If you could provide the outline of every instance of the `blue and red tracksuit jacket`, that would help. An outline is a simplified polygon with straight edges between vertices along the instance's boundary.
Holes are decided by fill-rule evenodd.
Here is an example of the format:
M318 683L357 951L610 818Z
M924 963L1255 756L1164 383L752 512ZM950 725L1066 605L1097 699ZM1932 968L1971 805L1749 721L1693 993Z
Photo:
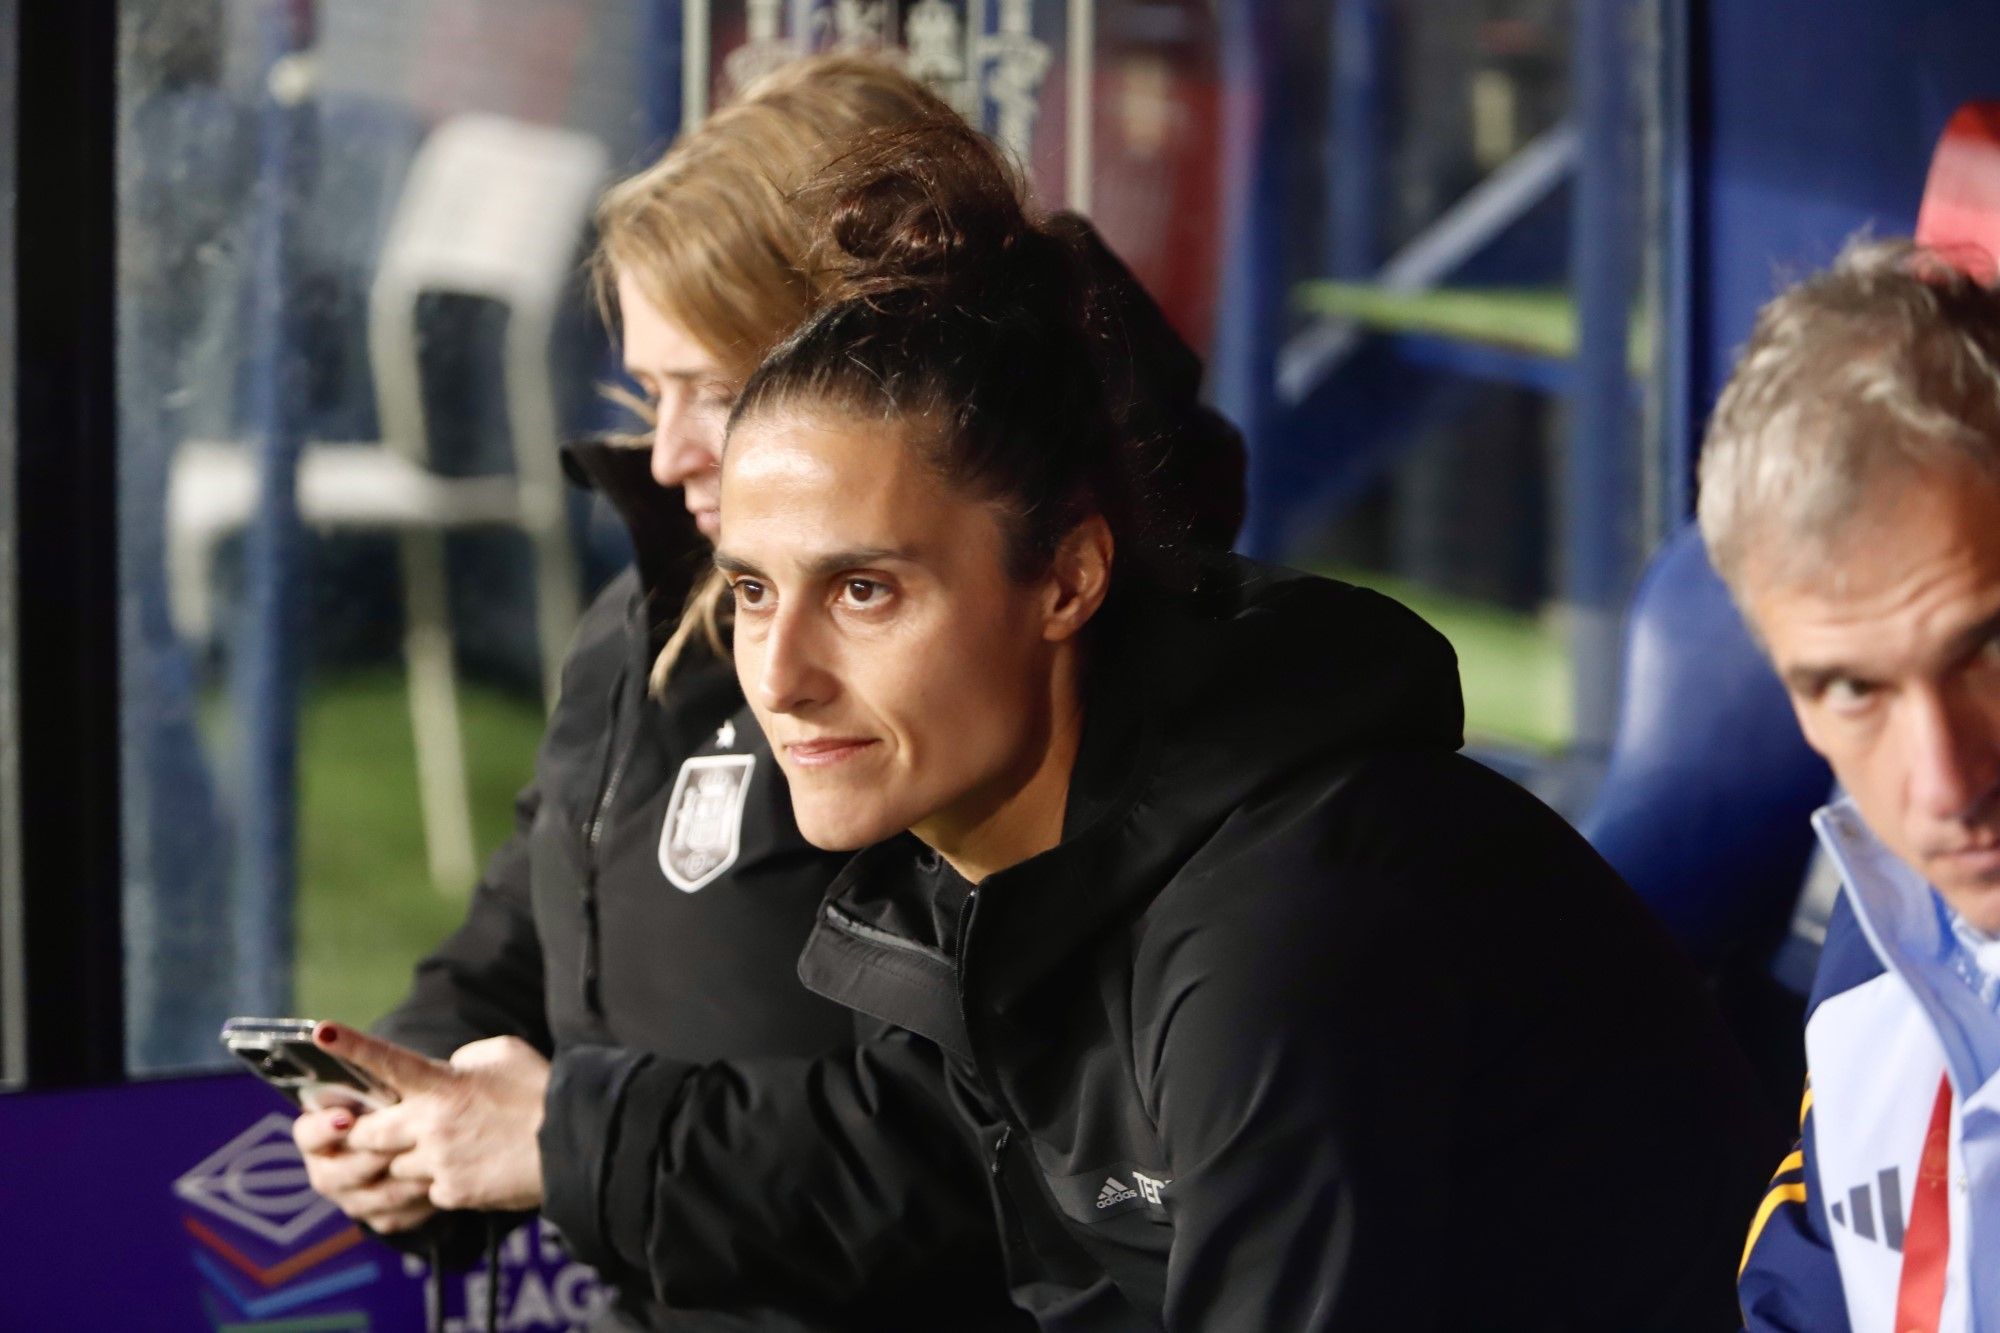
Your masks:
M2000 1078L2000 1018L1952 968L1948 927L1933 889L1874 838L1849 802L1839 801L1814 816L1815 829L1842 872L1844 891L1830 925L1805 1024L1809 1081L1802 1103L1800 1144L1781 1164L1751 1226L1738 1285L1745 1324L1754 1333L1895 1333L1914 1328L1950 1333L2000 1333Z

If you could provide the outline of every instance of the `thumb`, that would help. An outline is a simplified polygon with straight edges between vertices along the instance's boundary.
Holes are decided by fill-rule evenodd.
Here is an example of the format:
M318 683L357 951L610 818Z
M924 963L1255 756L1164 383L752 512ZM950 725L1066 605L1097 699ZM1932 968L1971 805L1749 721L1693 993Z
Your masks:
M460 1047L451 1055L449 1063L453 1069L460 1072L494 1068L506 1069L526 1065L547 1065L547 1059L530 1044L511 1034L481 1039Z
M375 1037L339 1023L323 1022L314 1029L313 1038L315 1044L349 1062L378 1079L403 1096L415 1095L441 1087L453 1080L453 1072L448 1065L405 1047Z

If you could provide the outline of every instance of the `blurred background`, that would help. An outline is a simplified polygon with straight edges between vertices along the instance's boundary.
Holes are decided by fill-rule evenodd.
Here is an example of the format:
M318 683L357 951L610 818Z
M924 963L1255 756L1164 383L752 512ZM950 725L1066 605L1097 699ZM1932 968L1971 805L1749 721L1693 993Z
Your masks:
M551 465L559 439L624 425L599 390L617 369L579 279L594 191L654 156L683 122L774 61L839 44L896 49L1027 161L1043 203L1087 210L1212 364L1211 391L1257 448L1246 551L1392 590L1444 627L1462 656L1475 738L1501 762L1561 797L1609 724L1590 699L1609 650L1589 618L1620 598L1669 501L1645 486L1656 306L1644 288L1657 208L1657 56L1641 9L1601 42L1606 88L1580 106L1578 20L1567 0L1263 6L1252 16L1193 1L714 5L697 14L652 0L132 1L120 7L118 67L118 490L126 1048L133 1073L213 1064L215 1023L227 1013L297 1011L368 1021L401 995L412 961L456 921L479 861L504 835L539 732L551 664L580 603L626 559L620 525L564 486ZM1616 340L1613 403L1578 458L1579 325ZM1608 256L1579 254L1575 237L1586 151L1603 155L1594 206L1619 218ZM494 273L443 251L470 209L494 235Z
M38 459L33 432L20 439L4 551L24 655L6 693L7 768L0 837L0 1044L11 1080L29 1063L24 941L77 964L61 984L117 1015L48 1029L58 1066L65 1030L121 1034L75 1068L144 1075L216 1065L215 1024L230 1012L309 1012L368 1022L400 995L411 963L458 919L481 862L507 831L576 610L628 557L620 524L561 479L560 441L631 425L607 397L617 362L581 279L594 197L748 77L807 50L874 46L915 68L1027 162L1042 203L1088 211L1209 362L1209 394L1251 443L1248 553L1384 588L1434 620L1460 653L1473 751L1586 824L1617 746L1625 609L1648 556L1685 521L1699 423L1755 307L1785 274L1823 264L1854 229L1908 230L1932 139L1957 101L1991 91L1981 62L2000 17L1933 0L1902 6L1731 5L1690 0L1272 0L288 0L105 0L49 27L108 38L82 64L23 67L3 151L38 236L76 226L77 274L19 271L5 307L73 320L68 346L110 345L108 460ZM25 420L70 383L34 374L4 387ZM109 141L117 164L109 198L90 194L81 149ZM74 864L77 897L34 888L34 864ZM91 729L116 719L115 773ZM1642 867L1598 843L1645 894Z

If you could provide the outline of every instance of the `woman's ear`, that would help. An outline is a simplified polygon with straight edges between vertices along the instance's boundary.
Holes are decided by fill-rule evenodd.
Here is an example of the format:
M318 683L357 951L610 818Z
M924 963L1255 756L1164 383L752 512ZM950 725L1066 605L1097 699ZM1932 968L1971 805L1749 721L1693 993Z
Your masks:
M1065 536L1056 552L1047 578L1048 598L1043 637L1050 642L1060 642L1074 638L1100 608L1108 592L1115 551L1111 528L1102 516L1095 513L1078 524Z

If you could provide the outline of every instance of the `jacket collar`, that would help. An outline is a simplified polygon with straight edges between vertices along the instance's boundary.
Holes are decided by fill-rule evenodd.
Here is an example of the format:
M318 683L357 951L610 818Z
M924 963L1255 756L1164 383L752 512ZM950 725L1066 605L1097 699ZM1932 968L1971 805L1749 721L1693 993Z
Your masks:
M630 534L639 574L646 640L655 652L670 634L692 581L707 561L708 547L674 489L661 486L651 477L649 451L600 437L566 443L561 452L565 472L575 484L601 495L620 517Z
M1882 964L1900 978L1928 1017L1944 1051L1953 1082L1963 1096L1982 1085L2000 1069L2000 1021L1942 961L1947 945L1944 921L1935 904L1936 890L1873 835L1850 798L1843 797L1817 811L1812 822L1821 842L1838 867L1858 924Z
M972 1056L959 993L959 962L909 928L911 908L927 912L928 904L916 901L921 893L918 863L924 850L911 835L904 834L858 853L832 882L798 964L799 978L809 990L857 1011L910 1030L963 1058Z

